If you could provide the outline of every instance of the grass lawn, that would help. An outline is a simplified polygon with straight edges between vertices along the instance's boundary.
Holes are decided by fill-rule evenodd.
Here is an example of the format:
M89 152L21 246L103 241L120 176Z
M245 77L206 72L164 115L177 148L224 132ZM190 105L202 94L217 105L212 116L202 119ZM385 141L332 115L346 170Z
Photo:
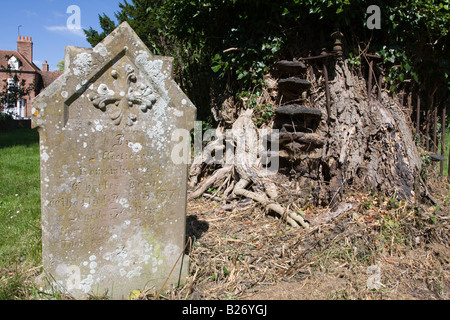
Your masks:
M22 276L24 270L28 270L41 264L40 200L39 150L38 134L35 130L27 129L19 129L6 133L0 132L0 299L8 299L17 298L17 291L12 287L23 285L18 278ZM10 295L14 292L14 296Z
M443 175L446 176L448 175L448 158L450 150L450 130L448 127L445 136L445 150L444 154L445 158L444 163L444 170ZM440 153L441 148L441 144L439 141L438 149L438 153Z
M443 176L448 176L449 171L448 164L449 166L449 161L448 159L450 151L450 127L447 127L446 130L445 135L444 156L444 165ZM439 137L437 144L436 154L441 154L441 134L442 133L438 132L438 139ZM441 166L440 162L434 162L438 172L439 172ZM424 141L423 140L420 146L423 149L425 149ZM431 143L431 149L432 147L432 143Z

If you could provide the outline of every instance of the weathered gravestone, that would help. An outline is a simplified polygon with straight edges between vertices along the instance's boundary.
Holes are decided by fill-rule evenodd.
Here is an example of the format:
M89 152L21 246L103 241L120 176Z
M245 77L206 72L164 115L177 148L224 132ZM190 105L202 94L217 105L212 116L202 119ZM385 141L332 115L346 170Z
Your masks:
M185 243L187 161L172 161L173 150L181 143L189 143L188 139L174 138L173 132L183 128L186 133L193 127L196 109L172 78L173 58L153 56L127 23L123 23L93 49L66 47L65 72L33 101L33 127L38 128L40 136L43 267L54 283L76 297L86 297L87 293L102 294L107 290L109 297L124 298L133 290L154 287L159 290L176 264L167 285L176 284L188 275L187 256L180 259Z

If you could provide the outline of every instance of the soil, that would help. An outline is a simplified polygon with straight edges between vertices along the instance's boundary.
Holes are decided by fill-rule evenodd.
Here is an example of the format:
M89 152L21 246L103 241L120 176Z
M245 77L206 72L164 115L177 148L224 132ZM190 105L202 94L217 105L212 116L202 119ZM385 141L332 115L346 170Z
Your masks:
M450 186L438 178L431 188L439 204L435 205L405 203L382 195L349 190L344 202L351 204L351 208L330 219L322 219L330 216L330 208L307 207L302 213L307 221L316 221L309 229L291 227L277 215L271 215L255 202L247 199L238 200L230 206L203 197L188 202L187 237L191 239L191 245L188 253L191 261L190 277L184 286L170 290L163 295L162 299L217 300L309 300L340 299L407 300L450 299L450 224ZM369 279L375 275L367 271L369 267L378 269L380 277L374 288ZM141 298L154 298L155 291L142 292Z

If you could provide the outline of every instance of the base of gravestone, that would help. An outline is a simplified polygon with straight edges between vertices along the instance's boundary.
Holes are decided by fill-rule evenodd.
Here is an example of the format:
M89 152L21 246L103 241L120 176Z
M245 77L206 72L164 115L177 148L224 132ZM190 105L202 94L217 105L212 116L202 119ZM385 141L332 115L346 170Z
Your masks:
M114 286L112 283L111 287L107 288L94 287L90 292L86 293L82 292L78 294L70 287L76 284L75 279L67 279L65 284L60 281L56 281L55 278L44 270L34 280L34 284L39 291L48 295L49 299L56 298L60 298L73 300L100 299L105 299L120 300L129 299L135 290L141 292L150 291L159 294L163 294L171 289L185 285L188 279L189 273L190 260L188 255L182 254L175 267L167 271L167 278L156 282L151 279L141 287L137 287L133 289L127 294L114 294ZM152 287L148 287L148 283L152 283ZM168 282L172 285L167 285Z

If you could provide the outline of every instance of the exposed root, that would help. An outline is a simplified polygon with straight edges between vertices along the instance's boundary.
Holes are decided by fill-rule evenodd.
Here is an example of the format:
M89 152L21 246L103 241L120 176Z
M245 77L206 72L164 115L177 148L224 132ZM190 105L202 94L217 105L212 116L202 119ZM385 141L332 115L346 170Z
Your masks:
M261 149L261 142L263 138L255 127L251 119L252 110L246 110L234 123L231 131L227 133L227 146L236 146L236 153L229 152L225 155L226 163L209 177L197 184L199 174L201 171L201 165L205 159L210 159L219 152L227 149L224 143L224 135L222 129L216 129L216 139L208 144L202 154L196 157L191 167L191 186L195 186L194 191L188 195L188 199L191 200L202 196L208 189L220 184L214 195L212 195L213 199L226 185L222 200L226 201L238 196L249 198L263 205L267 210L275 212L285 219L292 226L298 227L300 225L308 229L309 224L299 215L284 208L277 200L279 192L277 185L269 180L268 174L261 165L261 160L259 157ZM250 185L254 185L258 186L260 190L254 191L246 190ZM237 177L231 177L236 171Z
M229 165L227 165L217 170L209 177L198 185L194 192L190 193L187 200L191 200L196 198L200 196L205 192L212 186L217 182L222 180L225 179L229 179L230 172L233 170L233 166Z
M292 226L297 227L300 225L306 228L309 228L309 223L305 222L303 218L293 212L289 212L285 209L273 199L268 199L266 195L261 193L252 192L245 189L249 184L251 182L242 178L236 185L234 189L235 194L249 198L260 203L266 207L266 209L273 211L277 213L282 217Z

